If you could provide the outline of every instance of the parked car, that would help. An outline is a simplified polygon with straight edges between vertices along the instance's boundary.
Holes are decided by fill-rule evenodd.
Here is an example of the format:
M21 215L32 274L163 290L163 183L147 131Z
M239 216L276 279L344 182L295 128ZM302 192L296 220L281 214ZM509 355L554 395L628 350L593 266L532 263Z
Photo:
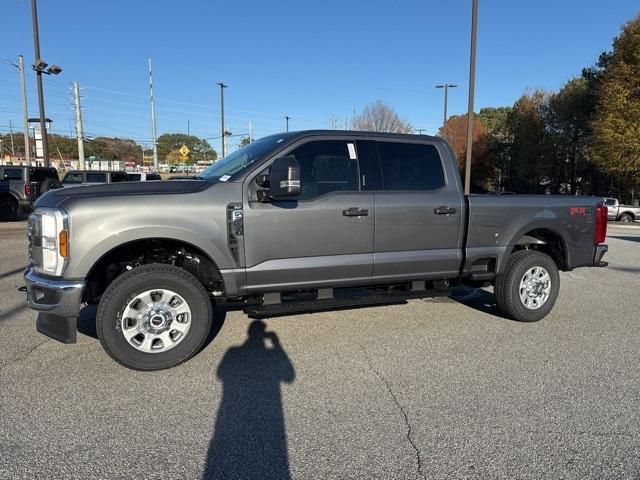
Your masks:
M98 185L103 184L129 181L129 178L126 172L122 171L77 170L73 170L66 173L66 174L62 181L62 185L65 187L71 187L81 185Z
M131 181L143 181L162 180L161 176L157 173L134 172L127 172L128 180Z
M640 206L621 205L617 198L605 198L604 203L607 208L608 220L615 220L626 223L630 223L636 220L640 220Z
M4 221L18 219L22 213L30 212L34 201L42 194L52 189L61 187L56 169L51 167L41 167L0 165L0 220Z
M36 327L46 335L68 343L76 341L76 321L83 303L97 304L96 331L102 345L111 358L132 369L146 370L168 368L187 360L204 345L212 324L212 304L240 308L253 317L388 303L403 299L447 295L459 282L474 286L493 285L497 304L504 314L519 321L538 321L550 312L559 294L559 270L605 266L606 209L601 198L568 196L494 195L464 195L453 150L441 137L326 130L284 133L260 139L226 156L192 180L110 185L52 191L40 198L29 222L30 265L25 275L29 307L41 312Z

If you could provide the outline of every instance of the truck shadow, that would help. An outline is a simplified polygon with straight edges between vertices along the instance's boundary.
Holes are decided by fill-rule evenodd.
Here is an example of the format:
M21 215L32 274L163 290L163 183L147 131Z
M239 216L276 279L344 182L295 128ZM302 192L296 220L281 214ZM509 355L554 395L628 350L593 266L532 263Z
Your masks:
M640 244L640 236L624 236L608 235L608 238L612 238L629 241L635 242L639 242Z
M294 368L288 356L282 347L276 334L267 330L264 322L256 320L249 325L247 339L242 345L231 347L225 354L217 370L217 376L224 386L215 423L215 428L209 446L202 479L248 478L263 479L291 479L280 383L292 383L295 378Z
M502 314L496 303L494 294L485 290L467 287L456 287L450 297L453 300L466 306L491 315L510 321L516 321Z

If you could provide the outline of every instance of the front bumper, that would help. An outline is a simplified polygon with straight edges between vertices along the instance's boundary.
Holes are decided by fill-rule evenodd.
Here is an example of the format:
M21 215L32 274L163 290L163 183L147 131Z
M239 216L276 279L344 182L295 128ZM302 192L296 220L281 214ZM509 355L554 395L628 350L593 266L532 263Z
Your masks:
M596 250L594 258L594 266L597 267L604 267L608 266L608 262L602 261L603 256L607 253L608 249L608 245L604 244L600 244L596 246Z
M36 324L38 332L65 343L76 343L76 324L82 301L82 294L85 285L84 281L49 278L36 273L31 268L25 272L25 277L27 292L27 302L29 307L40 312Z

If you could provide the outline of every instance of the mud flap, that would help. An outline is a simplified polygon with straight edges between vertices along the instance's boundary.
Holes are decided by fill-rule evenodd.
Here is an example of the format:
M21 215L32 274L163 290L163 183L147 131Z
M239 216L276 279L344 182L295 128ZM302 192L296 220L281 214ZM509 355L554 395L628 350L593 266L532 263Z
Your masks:
M38 316L36 326L38 332L63 343L76 343L77 339L77 330L76 326L77 320L75 317L65 317L49 313L40 312Z

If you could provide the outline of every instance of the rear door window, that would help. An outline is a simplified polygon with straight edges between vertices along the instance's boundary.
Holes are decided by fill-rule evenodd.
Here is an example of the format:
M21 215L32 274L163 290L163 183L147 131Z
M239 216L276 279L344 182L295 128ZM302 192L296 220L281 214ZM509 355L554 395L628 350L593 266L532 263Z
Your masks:
M57 171L53 168L30 168L30 177L31 181L39 182L43 181L48 178L58 180L58 176Z
M23 169L19 168L15 168L5 167L4 170L3 175L3 179L6 180L22 180L22 175Z
M387 142L378 142L378 147L382 172L384 190L432 191L437 190L445 185L445 178L442 163L435 145Z
M112 183L119 182L127 181L130 179L129 178L126 173L122 172L112 172L111 177L111 179Z
M86 182L89 183L106 183L106 174L101 172L87 172L86 175Z

